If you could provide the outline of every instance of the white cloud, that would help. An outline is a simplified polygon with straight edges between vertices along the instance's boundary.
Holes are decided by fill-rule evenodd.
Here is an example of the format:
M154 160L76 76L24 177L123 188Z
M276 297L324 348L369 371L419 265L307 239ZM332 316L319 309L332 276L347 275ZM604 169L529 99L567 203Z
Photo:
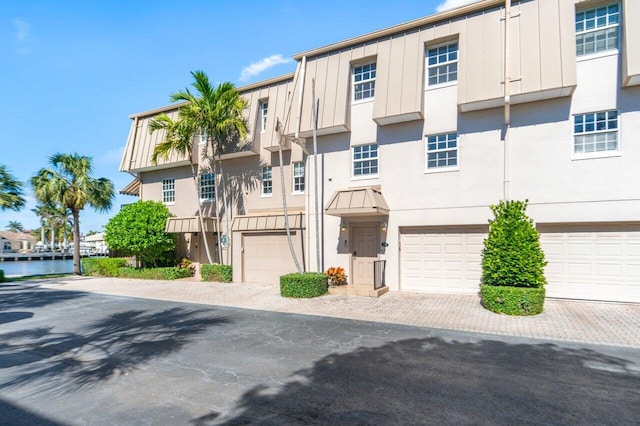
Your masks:
M437 6L436 9L437 12L442 12L446 10L454 9L469 4L479 1L480 0L445 0L445 1Z
M23 41L27 40L30 36L31 32L31 24L23 20L15 17L12 21L14 29L14 37L19 41Z
M250 78L258 75L270 68L277 65L292 62L292 59L288 58L284 58L281 54L276 54L262 59L249 65L249 66L243 68L241 74L239 78L240 81L246 81Z

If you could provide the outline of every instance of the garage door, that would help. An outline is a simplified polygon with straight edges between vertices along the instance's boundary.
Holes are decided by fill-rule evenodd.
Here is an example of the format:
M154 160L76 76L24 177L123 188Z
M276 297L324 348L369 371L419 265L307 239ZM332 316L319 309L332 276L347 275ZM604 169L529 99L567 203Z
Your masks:
M469 293L478 292L481 275L481 254L483 246L483 241L487 233L487 226L466 226L462 227L447 227L412 229L401 229L400 240L401 247L400 256L400 266L401 274L400 285L402 290L457 293Z
M290 253L286 233L262 233L260 234L244 234L242 238L244 251L243 256L243 281L247 282L266 283L279 283L279 276L297 271ZM292 238L295 245L300 245L299 233L292 232ZM299 262L303 262L299 252L300 249L296 248Z
M640 302L640 224L590 224L588 225L538 225L538 229L541 233L541 242L548 264L545 270L547 281L547 296L552 297L614 301Z

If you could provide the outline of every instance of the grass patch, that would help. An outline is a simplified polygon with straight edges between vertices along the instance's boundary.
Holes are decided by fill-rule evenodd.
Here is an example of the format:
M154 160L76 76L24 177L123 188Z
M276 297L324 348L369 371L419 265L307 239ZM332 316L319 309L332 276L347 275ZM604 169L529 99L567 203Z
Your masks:
M73 274L65 273L60 273L56 274L31 275L11 277L5 277L4 282L20 282L32 280L37 279L49 279L65 277L73 276Z

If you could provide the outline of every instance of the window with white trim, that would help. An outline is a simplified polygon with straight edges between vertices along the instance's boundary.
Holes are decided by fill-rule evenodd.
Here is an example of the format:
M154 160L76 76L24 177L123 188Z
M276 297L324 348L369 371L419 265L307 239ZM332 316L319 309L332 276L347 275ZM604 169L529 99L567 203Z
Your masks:
M576 12L576 21L575 25L576 33L576 52L577 56L582 56L605 51L618 49L619 40L620 7L618 3Z
M267 124L268 106L268 102L266 101L261 101L259 106L260 110L260 118L261 132L263 132L266 130Z
M427 136L426 141L426 160L427 170L447 168L458 166L458 136L457 132L444 134Z
M303 193L305 190L305 167L304 162L295 162L292 164L293 168L293 193Z
M371 99L374 97L376 72L376 62L353 67L352 71L353 79L353 85L354 101L359 101L367 99Z
M353 177L374 176L378 174L378 144L371 144L369 145L356 146L352 148L352 173Z
M261 174L262 188L262 196L271 196L273 191L272 168L272 166L266 166L262 168Z
M458 42L454 42L443 45L431 47L426 50L427 72L427 85L431 86L451 82L456 82L458 78Z
M574 146L573 151L575 155L586 155L611 151L618 151L618 110L607 111L582 114L574 116Z
M175 203L175 179L162 179L162 199L163 203Z
M206 173L200 175L199 184L200 182L200 197L201 201L213 201L215 198L215 173Z

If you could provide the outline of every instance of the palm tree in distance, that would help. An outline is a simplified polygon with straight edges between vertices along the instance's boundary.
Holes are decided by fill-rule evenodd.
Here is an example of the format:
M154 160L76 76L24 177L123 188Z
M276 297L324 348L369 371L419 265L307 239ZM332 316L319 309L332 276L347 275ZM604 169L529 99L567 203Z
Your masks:
M198 205L198 212L200 227L203 237L203 242L208 262L213 263L207 238L206 238L200 193L199 176L199 171L194 164L193 149L194 136L198 130L191 127L194 124L184 120L180 120L175 121L165 113L162 113L149 122L150 133L160 130L165 131L165 139L155 147L152 156L152 161L155 165L160 158L167 160L171 152L175 152L189 159L194 185L196 190Z
M20 233L24 231L24 227L23 227L22 223L21 223L17 221L9 221L7 226L5 227L8 231L16 233Z
M214 158L213 164L214 182L214 193L221 196L227 216L226 199L224 192L224 178L222 170L217 174L215 157L222 167L221 156L230 142L239 141L245 138L247 134L247 125L243 115L244 111L247 107L247 102L230 82L221 83L216 87L211 83L206 73L202 71L192 71L194 94L187 88L172 94L170 98L172 102L184 102L179 111L179 121L183 121L188 129L198 131L202 135L206 135L206 140ZM215 202L218 247L221 247L221 237L220 217L217 200ZM222 251L218 250L219 263L223 265ZM218 192L218 176L223 190Z
M18 181L8 170L5 165L0 165L0 210L20 210L25 204L25 200L23 196L22 186L22 182Z
M70 210L73 218L73 240L74 244L73 261L75 274L80 274L80 226L79 216L81 211L88 205L98 211L106 211L110 209L115 196L114 185L108 178L92 178L92 161L90 157L82 156L75 154L65 154L57 153L50 157L49 162L53 168L44 168L31 178L31 184L37 199L42 202L54 203Z

